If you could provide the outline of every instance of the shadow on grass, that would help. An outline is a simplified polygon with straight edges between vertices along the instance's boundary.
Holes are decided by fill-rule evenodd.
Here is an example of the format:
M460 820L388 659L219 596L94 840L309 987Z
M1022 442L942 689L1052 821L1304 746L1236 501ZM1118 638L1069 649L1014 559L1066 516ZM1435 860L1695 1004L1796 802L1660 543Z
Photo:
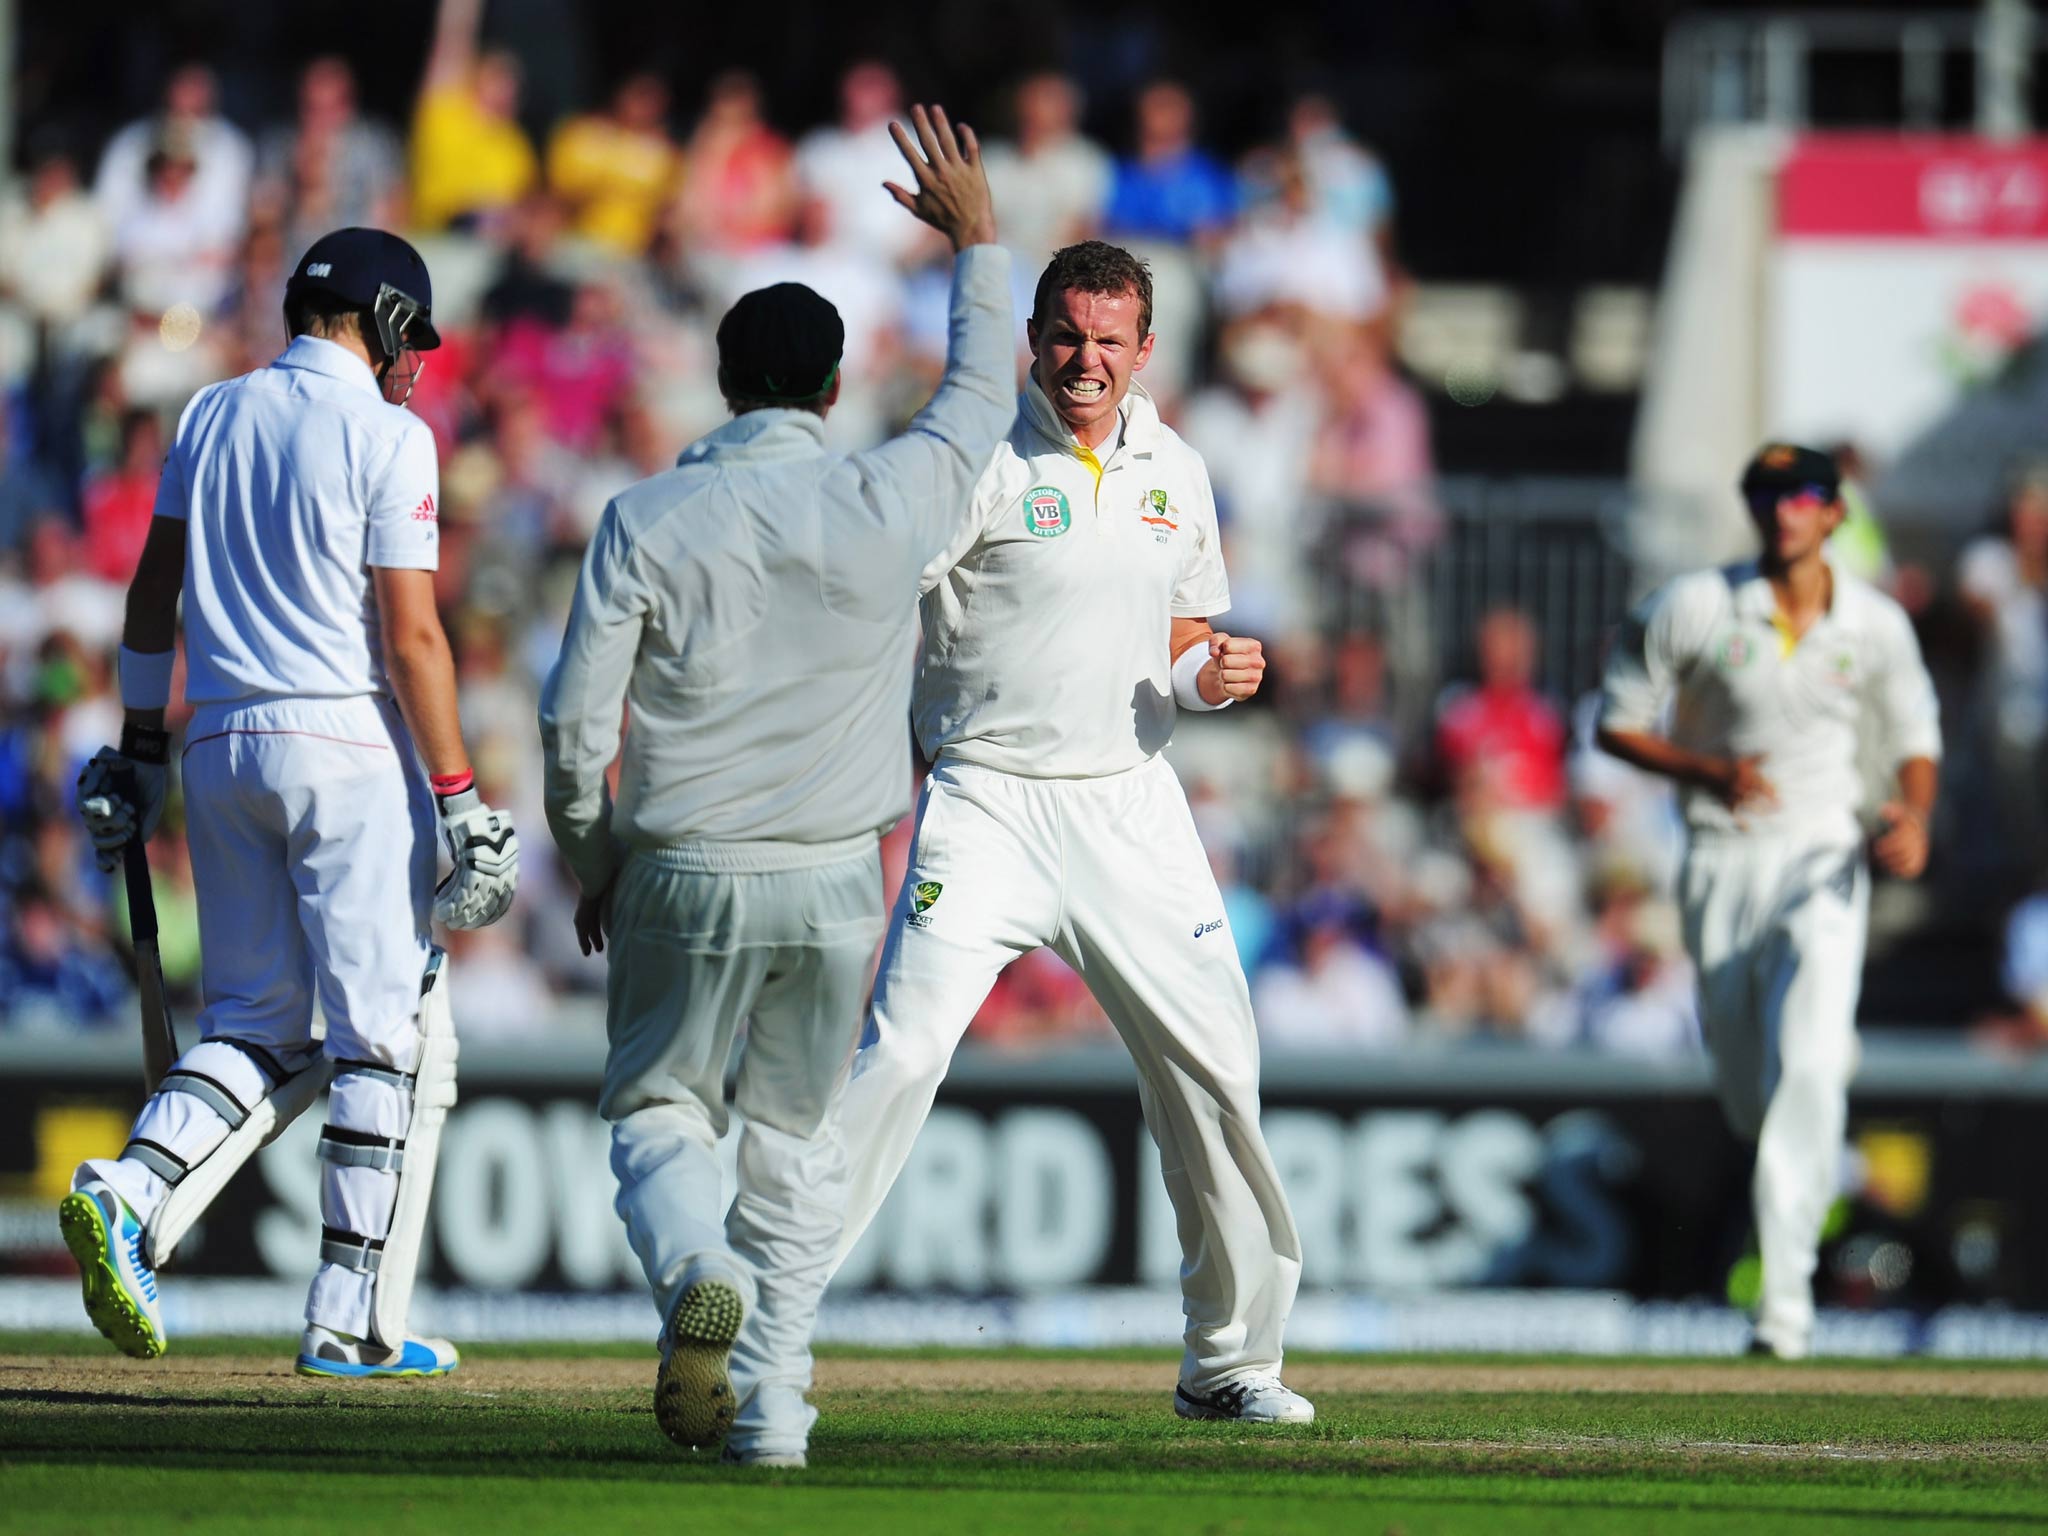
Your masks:
M1444 1468L1366 1464L1327 1469L1348 1476L1284 1485L1285 1498L1331 1505L1398 1503L1526 1516L1539 1509L1610 1514L1625 1511L1654 1530L1657 1517L1736 1515L1760 1524L1838 1519L1893 1529L1929 1524L1980 1526L2000 1530L2048 1530L2048 1516L1984 1508L1930 1507L1910 1511L1857 1500L1770 1500L1740 1497L1739 1489L1678 1480L1685 1493L1644 1498L1640 1469L1626 1469L1626 1478L1558 1472L1532 1480L1526 1468L1497 1468L1466 1483L1447 1480ZM858 1473L815 1464L805 1473L722 1467L711 1457L678 1465L673 1450L647 1454L646 1466L573 1464L509 1452L445 1462L425 1457L407 1460L398 1471L455 1478L517 1478L540 1482L679 1485L737 1482L834 1495L999 1493L1006 1498L1099 1498L1110 1511L1119 1496L1154 1497L1200 1491L1239 1496L1259 1491L1240 1480L1191 1483L1168 1468L1110 1478L1046 1476L1043 1465L1028 1466L1029 1482L943 1465L930 1458L895 1468L870 1467ZM224 1475L254 1471L316 1474L326 1481L371 1477L387 1485L394 1469L388 1458L356 1469L336 1464L346 1459L333 1451L282 1453L251 1451L212 1455L178 1454L151 1457L151 1469L197 1470ZM131 1451L95 1455L61 1451L32 1457L40 1464L134 1468ZM0 1440L0 1466L28 1460Z
M2048 1518L2009 1508L2048 1476L2037 1462L2001 1466L1974 1460L1899 1463L1645 1454L1612 1446L1565 1453L1540 1447L1431 1445L1290 1434L1252 1439L1224 1426L1172 1427L1114 1436L1109 1426L1056 1437L1042 1421L1003 1435L970 1415L959 1425L880 1414L835 1416L815 1436L812 1470L796 1476L723 1469L710 1454L679 1453L658 1434L644 1405L565 1413L559 1406L462 1398L440 1393L380 1397L375 1411L329 1397L177 1398L116 1391L0 1390L0 1466L34 1463L123 1469L421 1479L491 1478L669 1485L734 1479L842 1492L995 1492L1008 1495L1272 1494L1336 1503L1407 1500L1448 1508L1556 1508L1746 1514L1754 1519L1839 1517L1896 1526L1936 1520L2048 1529ZM1909 1489L1923 1509L1884 1507L1882 1495Z
M316 1408L330 1406L312 1399L294 1400L288 1397L237 1399L214 1396L183 1397L155 1392L119 1392L51 1389L0 1389L0 1411L6 1411L10 1405L57 1406L88 1406L102 1409L127 1408L142 1410L184 1409L202 1412L239 1409ZM9 1443L10 1436L0 1428L0 1447Z

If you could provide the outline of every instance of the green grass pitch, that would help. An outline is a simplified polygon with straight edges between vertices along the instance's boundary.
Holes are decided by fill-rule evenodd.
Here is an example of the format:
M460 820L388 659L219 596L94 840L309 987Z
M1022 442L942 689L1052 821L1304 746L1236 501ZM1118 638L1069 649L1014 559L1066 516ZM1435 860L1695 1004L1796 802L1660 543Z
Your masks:
M808 1533L838 1536L998 1533L1393 1533L1942 1532L2048 1529L2048 1371L1983 1365L1302 1357L1288 1373L1318 1400L1317 1424L1277 1430L1179 1422L1169 1410L1175 1359L1163 1353L825 1352L815 1399L822 1411L807 1472L737 1471L672 1448L653 1425L651 1348L474 1348L445 1382L330 1383L291 1377L289 1342L177 1341L162 1362L124 1361L92 1337L0 1335L0 1530L12 1532L428 1532L531 1536L542 1531Z

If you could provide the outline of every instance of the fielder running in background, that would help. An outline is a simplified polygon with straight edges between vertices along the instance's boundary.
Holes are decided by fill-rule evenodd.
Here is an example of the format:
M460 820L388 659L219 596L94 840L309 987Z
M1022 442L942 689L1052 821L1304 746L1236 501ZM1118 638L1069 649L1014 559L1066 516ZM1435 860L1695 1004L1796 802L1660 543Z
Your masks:
M165 801L168 738L164 728L182 587L191 720L181 765L203 950L201 1038L161 1080L119 1157L83 1163L60 1213L94 1325L127 1354L154 1357L166 1347L154 1272L239 1166L315 1099L332 1072L328 1119L320 1140L323 1237L297 1369L334 1376L442 1375L457 1363L446 1342L407 1338L406 1322L442 1120L454 1097L455 1042L442 954L430 944L429 913L452 928L480 927L502 917L514 895L518 851L510 817L480 803L459 730L453 663L435 605L437 461L427 425L403 408L424 350L437 346L427 269L409 244L381 230L343 229L316 241L285 285L288 349L270 366L200 391L183 413L129 599L118 669L126 715L120 750L102 749L80 777L80 808L106 868L131 836L149 837ZM455 869L435 891L435 802ZM324 1045L311 1036L316 995L326 1022ZM132 771L139 804L120 793Z
M904 1164L958 1043L1004 965L1048 945L1079 973L1131 1050L1182 1242L1185 1348L1174 1405L1182 1417L1306 1423L1314 1408L1281 1383L1282 1336L1300 1278L1300 1240L1259 1124L1257 1035L1247 987L1213 875L1176 776L1161 757L1179 708L1212 711L1257 692L1265 666L1259 641L1211 632L1229 597L1208 473L1132 377L1151 355L1151 274L1130 252L1093 240L1059 251L1038 281L1028 335L1035 360L1011 430L975 487L969 524L923 575L925 647L914 694L914 727L935 767L922 792L908 874L885 943L869 1026L840 1115L854 1166L842 1257L869 1223Z
M1914 879L1925 869L1940 747L1936 699L1907 617L1892 599L1829 564L1824 545L1845 514L1835 462L1813 450L1774 443L1759 451L1740 483L1763 544L1757 562L1682 576L1661 589L1631 619L1608 661L1599 739L1609 753L1678 782L1691 842L1679 882L1686 943L1698 971L1701 1020L1725 1115L1734 1131L1757 1148L1752 1193L1762 1264L1762 1297L1753 1347L1789 1360L1809 1353L1814 1313L1811 1283L1823 1220L1834 1195L1856 1053L1855 1017L1865 948L1868 901L1859 750L1869 746L1896 775L1897 797L1880 806L1872 854L1889 875Z
M842 1148L819 1131L845 1078L884 913L878 837L909 809L908 707L920 570L960 533L973 484L1008 423L1013 379L1008 274L973 133L919 107L913 115L921 153L892 125L918 191L889 188L900 204L949 237L955 250L949 362L938 392L901 437L849 458L824 453L822 420L838 398L843 327L834 307L802 285L783 284L743 296L719 325L720 385L735 418L684 451L678 467L621 493L606 509L586 555L561 654L541 699L549 823L584 893L575 923L586 953L609 942L608 1055L600 1111L612 1124L617 1203L663 1319L655 1407L662 1429L684 1446L726 1441L727 1460L802 1466L811 1425L809 1333L839 1234L846 1171ZM727 1126L724 1075L739 1025L751 1020L738 1075L738 1199L726 1216L716 1144ZM621 703L630 709L615 807L605 794L605 773L620 748Z

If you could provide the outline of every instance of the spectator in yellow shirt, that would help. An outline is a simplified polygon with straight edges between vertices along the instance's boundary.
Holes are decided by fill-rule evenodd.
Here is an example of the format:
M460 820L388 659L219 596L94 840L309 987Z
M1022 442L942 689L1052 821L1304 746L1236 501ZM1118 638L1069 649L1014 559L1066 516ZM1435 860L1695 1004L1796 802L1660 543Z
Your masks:
M680 177L681 156L667 129L668 90L656 75L641 72L628 77L618 88L608 112L579 115L565 122L553 135L547 153L548 186L571 209L574 232L620 254L637 257L645 253L666 202Z
M534 151L516 118L520 81L518 61L499 49L479 54L477 46L481 0L442 0L436 34L415 115L412 145L412 228L427 233L455 224L486 222L507 212L535 182L539 169Z

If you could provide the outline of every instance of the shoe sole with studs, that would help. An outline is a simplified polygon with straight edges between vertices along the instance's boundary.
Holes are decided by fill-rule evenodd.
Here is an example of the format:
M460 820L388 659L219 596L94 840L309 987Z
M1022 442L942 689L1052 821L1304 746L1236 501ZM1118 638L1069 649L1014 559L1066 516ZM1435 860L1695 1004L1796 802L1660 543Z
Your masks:
M103 1208L93 1196L80 1190L67 1196L59 1205L60 1232L81 1273L85 1311L97 1330L123 1353L134 1358L153 1359L165 1354L166 1341L124 1286L112 1257L113 1235L109 1232Z
M668 1351L658 1372L655 1391L655 1412L658 1424L672 1441L689 1449L704 1448L721 1442L733 1423L737 1405L729 1371L731 1349L740 1329L744 1308L738 1288L722 1280L704 1280L689 1286L677 1302L668 1321Z

